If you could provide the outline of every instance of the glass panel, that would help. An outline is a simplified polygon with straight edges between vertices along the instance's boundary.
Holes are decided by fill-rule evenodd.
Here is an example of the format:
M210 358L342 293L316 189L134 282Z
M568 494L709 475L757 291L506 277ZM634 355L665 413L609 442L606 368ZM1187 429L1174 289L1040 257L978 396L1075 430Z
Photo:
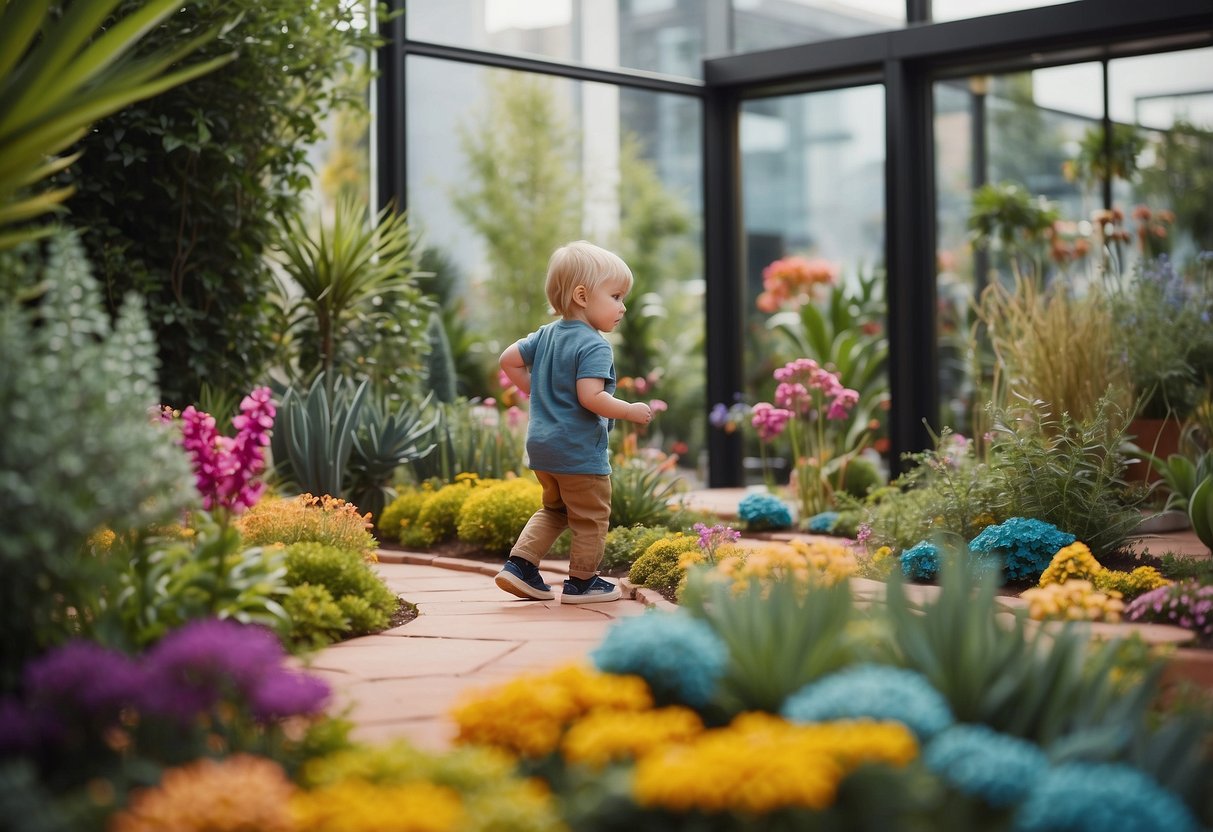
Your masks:
M698 463L705 432L701 186L701 105L696 97L644 92L413 56L407 64L409 217L421 228L429 265L463 328L463 341L453 337L463 394L499 397L495 360L505 346L550 320L542 288L548 259L556 246L583 237L618 252L632 267L636 283L627 301L629 312L612 338L618 376L646 379L629 397L635 400L657 398L669 403L640 442L676 454L689 465Z
M1167 253L1182 268L1200 251L1213 251L1213 49L1200 49L1114 60L1109 62L1109 97L1114 136L1128 143L1126 153L1136 153L1127 169L1112 167L1123 174L1114 180L1114 205L1124 209L1124 225L1134 245L1126 247L1131 257Z
M884 175L885 151L883 86L863 87L754 100L742 103L740 127L742 210L744 220L746 337L744 398L749 402L770 401L775 385L771 372L790 361L807 356L832 369L841 365L838 343L829 347L812 342L806 322L819 311L827 316L830 296L837 291L852 299L845 316L826 324L830 330L857 336L855 364L842 378L843 385L861 390L861 404L846 424L864 427L870 418L882 423L888 390L882 350L884 346L883 262L885 234ZM788 256L806 260L790 262L792 277L782 281L773 269L764 281L764 268ZM860 367L870 361L878 363L874 381L865 385L856 381ZM878 427L867 439L881 450L885 445L883 427ZM747 464L753 479L761 478L761 465L753 457ZM751 437L750 453L758 457L759 446Z
M936 22L977 17L1007 12L1062 4L1074 0L931 0L931 18Z
M942 421L966 435L980 422L987 395L979 389L991 367L970 341L972 302L991 281L1011 282L1014 274L1035 275L1044 281L1061 277L1072 280L1091 275L1082 253L1092 249L1090 214L1102 207L1102 183L1082 161L1085 148L1101 146L1102 70L1100 64L1082 64L1021 73L937 82L934 89L937 206L938 330L941 361ZM987 247L973 246L969 223L980 220L989 233Z
M497 52L518 53L610 69L627 68L697 79L702 77L706 4L697 0L486 0L408 0L405 24L409 38Z
M734 52L743 53L869 33L904 27L906 20L906 0L850 0L844 3L827 0L734 0Z

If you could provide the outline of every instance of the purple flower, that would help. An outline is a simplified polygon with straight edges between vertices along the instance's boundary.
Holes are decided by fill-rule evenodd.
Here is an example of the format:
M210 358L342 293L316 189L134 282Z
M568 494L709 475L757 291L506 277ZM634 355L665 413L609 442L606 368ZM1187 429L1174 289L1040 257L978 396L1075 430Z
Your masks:
M203 497L203 507L209 510L219 507L238 513L253 505L261 495L265 484L255 479L265 468L264 447L269 444L269 433L276 414L269 388L260 386L244 398L240 405L241 413L231 421L238 432L234 438L217 435L213 417L190 406L182 413L182 443L191 460L198 490Z
M165 636L147 655L148 690L147 707L153 712L186 720L210 709L228 694L236 693L250 699L265 675L279 667L284 654L275 636L263 627L240 624L231 620L204 619L191 622Z
M95 718L116 719L121 709L138 703L145 681L144 674L136 661L121 653L84 640L74 640L29 663L23 673L28 703L35 707L71 712L78 711Z
M278 670L267 674L260 680L249 698L250 709L254 717L261 721L269 721L290 716L320 713L329 700L330 688L324 681L316 677L284 670Z

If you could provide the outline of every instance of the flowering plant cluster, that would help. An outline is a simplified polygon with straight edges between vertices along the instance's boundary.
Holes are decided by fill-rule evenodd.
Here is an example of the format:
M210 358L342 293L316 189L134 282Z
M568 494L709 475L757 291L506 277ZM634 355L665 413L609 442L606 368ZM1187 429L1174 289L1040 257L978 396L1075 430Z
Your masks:
M792 526L792 516L787 504L773 494L751 493L742 498L738 507L738 515L749 530L772 530L785 529Z
M838 279L838 269L835 264L820 258L807 259L799 256L789 256L774 261L763 269L763 291L757 299L757 306L761 311L772 313L788 305L802 305L812 300L815 291L818 287L834 285Z
M1125 618L1130 621L1136 621L1171 624L1194 632L1203 643L1213 644L1213 585L1202 585L1191 578L1144 593L1129 603L1125 610Z
M710 527L703 523L695 523L692 528L698 535L699 548L704 552L705 558L708 563L716 563L717 554L721 546L733 543L740 539L740 532L726 525L717 524Z
M265 469L264 447L269 444L276 411L268 387L258 387L240 402L240 413L231 420L236 432L235 438L217 434L214 417L189 406L182 413L182 443L190 458L198 491L202 495L204 509L211 510L220 508L238 514L256 503L265 487L257 478Z

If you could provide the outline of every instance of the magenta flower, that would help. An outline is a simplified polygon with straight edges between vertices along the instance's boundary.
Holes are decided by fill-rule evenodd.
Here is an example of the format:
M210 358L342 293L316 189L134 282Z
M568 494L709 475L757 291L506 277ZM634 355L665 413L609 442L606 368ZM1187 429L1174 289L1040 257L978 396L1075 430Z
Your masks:
M769 441L782 433L793 413L789 410L775 407L769 403L761 402L753 406L751 421L762 441Z
M663 412L668 410L668 404L666 401L659 399L652 399L649 404L651 411L655 413Z
M195 475L196 486L203 498L203 506L208 510L220 507L238 513L255 504L265 487L257 478L265 469L264 447L270 443L269 435L276 413L269 388L261 387L252 391L240 404L240 413L231 420L238 433L234 438L217 434L213 417L190 406L182 414L183 446L189 455Z
M850 411L858 402L858 392L852 389L846 388L842 388L834 397L830 404L826 417L831 420L838 420L845 419L848 415Z

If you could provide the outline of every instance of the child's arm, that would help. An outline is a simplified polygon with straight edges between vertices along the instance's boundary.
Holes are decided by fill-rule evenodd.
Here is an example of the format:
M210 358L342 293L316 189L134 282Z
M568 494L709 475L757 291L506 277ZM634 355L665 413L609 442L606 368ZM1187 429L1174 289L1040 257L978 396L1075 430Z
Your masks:
M652 420L651 408L645 403L627 403L613 396L605 390L605 380L601 378L582 378L577 380L577 391L579 403L584 407L597 415L610 419L623 419L645 425Z
M525 394L530 395L530 373L523 359L517 342L515 342L502 353L499 360L500 366L513 385Z

